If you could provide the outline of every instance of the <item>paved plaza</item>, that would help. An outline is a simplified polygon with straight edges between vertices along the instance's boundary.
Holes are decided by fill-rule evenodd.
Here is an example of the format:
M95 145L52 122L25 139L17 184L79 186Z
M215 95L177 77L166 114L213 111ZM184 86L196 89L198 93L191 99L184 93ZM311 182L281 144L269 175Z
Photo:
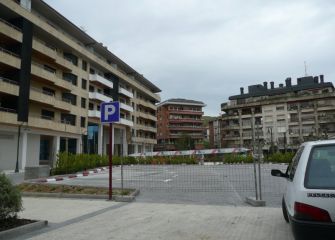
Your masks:
M49 221L49 226L39 231L20 236L18 240L28 239L35 240L47 240L69 239L76 240L89 239L144 240L152 239L177 240L205 240L216 239L235 240L239 239L258 240L293 240L289 225L284 222L280 208L269 208L241 207L210 205L147 203L142 202L124 203L109 202L102 200L85 200L41 198L24 198L24 210L20 217L35 219L44 219Z

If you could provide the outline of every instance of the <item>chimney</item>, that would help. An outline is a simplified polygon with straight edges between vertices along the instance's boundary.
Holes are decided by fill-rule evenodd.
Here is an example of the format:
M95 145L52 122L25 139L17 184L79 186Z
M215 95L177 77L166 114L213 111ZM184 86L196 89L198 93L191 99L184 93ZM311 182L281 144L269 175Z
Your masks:
M286 81L286 87L291 87L292 86L291 79L292 78L286 78L285 83Z
M274 82L272 80L270 83L271 87L271 89L274 89Z
M269 88L267 86L267 82L263 82L263 85L265 89Z
M280 85L279 83L279 87L282 88L285 86L281 83Z
M244 88L242 87L240 87L240 92L242 96L244 93Z
M324 75L320 75L320 83L324 83Z
M317 80L319 80L318 76L314 76L313 80L315 81L313 82L317 84L319 81Z

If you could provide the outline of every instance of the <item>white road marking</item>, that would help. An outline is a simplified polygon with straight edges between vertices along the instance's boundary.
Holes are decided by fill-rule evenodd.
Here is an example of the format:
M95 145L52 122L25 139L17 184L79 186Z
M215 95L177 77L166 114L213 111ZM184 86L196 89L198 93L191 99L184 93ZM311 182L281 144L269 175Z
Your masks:
M173 178L178 177L178 175L174 175L172 176Z
M171 179L167 179L163 180L163 182L169 182L173 180Z

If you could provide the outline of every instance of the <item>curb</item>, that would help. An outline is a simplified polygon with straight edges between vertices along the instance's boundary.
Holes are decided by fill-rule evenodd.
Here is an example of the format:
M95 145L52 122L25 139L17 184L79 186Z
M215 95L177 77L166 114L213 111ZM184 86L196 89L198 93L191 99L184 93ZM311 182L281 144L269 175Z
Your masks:
M98 174L98 173L107 171L110 168L106 167L100 167L102 168L97 168L92 170L84 171L80 173L67 175L63 176L56 176L48 178L34 179L28 180L25 182L35 182L42 183L53 182L58 181L67 180L79 177L84 177L88 176L92 174Z
M21 236L22 235L31 232L41 229L47 226L48 225L48 221L38 221L33 223L28 224L18 227L1 232L0 233L0 240L4 239L3 240Z
M266 205L266 202L263 200L256 200L255 197L246 197L246 203L250 204L251 206L258 207L262 207Z
M108 195L103 195L83 194L78 194L58 193L43 193L27 192L23 192L21 193L23 197L39 197L58 198L64 198L83 199L108 199ZM120 195L112 196L112 200L116 201L117 202L132 202L139 193L139 189L137 189L129 196L122 196Z

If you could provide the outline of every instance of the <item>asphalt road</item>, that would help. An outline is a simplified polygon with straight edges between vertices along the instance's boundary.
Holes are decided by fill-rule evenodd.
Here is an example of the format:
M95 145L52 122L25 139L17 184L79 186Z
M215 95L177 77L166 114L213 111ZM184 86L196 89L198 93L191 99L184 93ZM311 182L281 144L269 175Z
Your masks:
M252 164L244 164L242 165L145 165L123 166L123 174L121 174L121 167L113 167L113 187L121 188L121 179L123 179L123 188L139 188L141 193L137 199L138 202L167 203L185 203L213 205L230 205L241 206L246 205L245 200L246 197L255 197L255 187L254 168ZM281 203L281 198L285 188L286 180L279 178L270 176L271 169L278 169L285 170L287 165L277 164L261 164L261 172L262 199L266 201L266 206L279 207ZM56 182L56 184L64 184L93 186L108 187L108 172L104 172L83 177ZM258 173L258 165L256 169ZM256 183L259 184L259 179Z

